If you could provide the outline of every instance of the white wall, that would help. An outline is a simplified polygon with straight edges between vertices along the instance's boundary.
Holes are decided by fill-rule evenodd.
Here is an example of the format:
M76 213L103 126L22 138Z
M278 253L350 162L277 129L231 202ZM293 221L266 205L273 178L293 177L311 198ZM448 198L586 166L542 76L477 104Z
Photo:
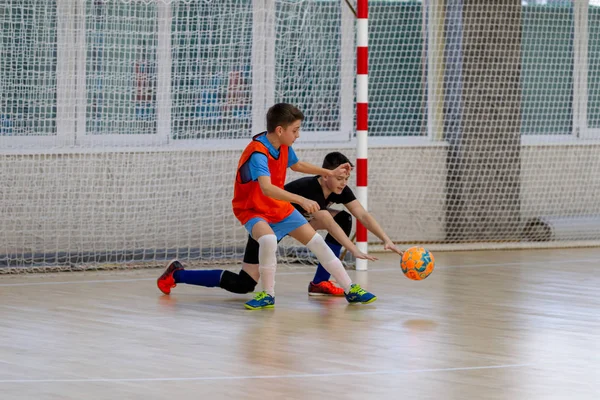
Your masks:
M523 219L540 216L600 215L600 144L586 144L579 145L568 145L524 146L522 150L521 174L522 184L521 192L522 200L521 208Z
M229 252L228 247L244 245L246 235L232 215L230 204L235 170L240 151L187 151L172 151L36 155L0 155L0 254L47 253L62 251L116 251L146 249L151 256L153 249L178 248L211 248L217 252ZM372 148L369 152L369 208L392 238L401 242L428 242L444 240L444 213L446 174L446 151L444 147L425 146L421 147ZM524 146L522 154L522 220L541 215L573 215L600 214L600 159L597 146ZM337 148L296 150L300 159L319 164L326 153ZM354 149L343 150L351 160L355 158ZM292 172L289 180L300 176Z

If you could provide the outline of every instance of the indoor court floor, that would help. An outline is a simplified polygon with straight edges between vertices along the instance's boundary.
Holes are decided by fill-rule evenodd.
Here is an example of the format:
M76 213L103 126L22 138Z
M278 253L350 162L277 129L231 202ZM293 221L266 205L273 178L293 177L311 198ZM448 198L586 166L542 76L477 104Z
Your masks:
M242 305L251 295L233 295L222 290L180 285L167 297L160 293L154 284L162 269L0 276L0 400L92 399L264 399L508 399L513 400L600 399L600 248L573 249L457 252L434 252L437 267L430 277L418 283L404 278L395 255L381 253L368 272L349 271L353 279L380 297L374 304L349 306L344 298L307 297L307 286L315 267L279 267L277 277L275 310L247 311Z

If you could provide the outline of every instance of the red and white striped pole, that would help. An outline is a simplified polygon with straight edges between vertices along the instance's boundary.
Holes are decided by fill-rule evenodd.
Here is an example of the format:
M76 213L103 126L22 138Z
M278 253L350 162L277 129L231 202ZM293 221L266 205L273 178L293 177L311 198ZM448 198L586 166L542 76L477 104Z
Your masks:
M357 198L363 207L367 210L367 182L368 170L367 165L368 111L368 0L357 0L357 103L356 107L357 153L356 173L357 177ZM367 230L361 223L357 221L356 244L359 250L364 253L368 252ZM367 270L367 260L356 259L356 270Z

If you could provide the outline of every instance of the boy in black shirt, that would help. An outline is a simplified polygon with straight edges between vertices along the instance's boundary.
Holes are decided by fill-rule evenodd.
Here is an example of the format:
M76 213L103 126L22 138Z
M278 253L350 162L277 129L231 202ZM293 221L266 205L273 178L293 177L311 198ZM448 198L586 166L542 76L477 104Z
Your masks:
M402 254L385 233L377 222L360 204L352 191L347 185L349 176L334 178L315 176L298 179L285 185L285 190L302 196L317 202L320 207L320 211L312 215L307 215L304 210L298 209L311 223L316 230L323 229L328 231L325 241L339 258L342 246L355 255L362 255L354 245L348 246L343 239L349 237L352 227L352 216L356 217L365 227L381 239L384 243L384 248ZM330 295L339 296L343 295L343 290L329 281L330 275L319 263L313 281L309 283L308 291L309 295ZM342 164L350 162L346 156L339 152L328 153L323 162L323 168L330 169ZM342 204L351 213L330 209L331 204ZM343 230L344 235L336 231L336 226Z

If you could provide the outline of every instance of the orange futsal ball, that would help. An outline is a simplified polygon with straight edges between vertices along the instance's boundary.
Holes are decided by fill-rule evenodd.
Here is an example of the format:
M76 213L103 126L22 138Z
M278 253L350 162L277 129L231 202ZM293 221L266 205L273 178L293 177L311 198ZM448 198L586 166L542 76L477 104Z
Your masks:
M428 250L422 247L411 247L405 251L401 259L401 268L406 277L413 280L420 280L424 279L430 275L434 268L434 257Z

